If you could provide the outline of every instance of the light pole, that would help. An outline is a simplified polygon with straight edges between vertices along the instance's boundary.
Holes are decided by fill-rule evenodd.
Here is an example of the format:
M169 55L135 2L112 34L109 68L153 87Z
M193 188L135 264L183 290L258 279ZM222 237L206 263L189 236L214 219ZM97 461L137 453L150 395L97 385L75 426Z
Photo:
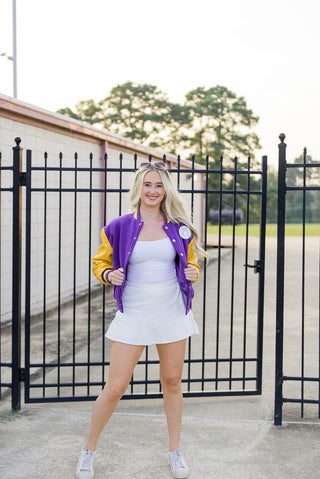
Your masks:
M17 98L17 51L16 24L16 0L13 0L13 8L12 12L13 22L13 56L12 54L13 60L13 94L14 98Z
M0 53L0 56L2 56L13 62L13 97L17 99L17 54L16 27L16 0L13 0L12 7L12 23L13 45L13 52L12 56L8 55L5 53Z

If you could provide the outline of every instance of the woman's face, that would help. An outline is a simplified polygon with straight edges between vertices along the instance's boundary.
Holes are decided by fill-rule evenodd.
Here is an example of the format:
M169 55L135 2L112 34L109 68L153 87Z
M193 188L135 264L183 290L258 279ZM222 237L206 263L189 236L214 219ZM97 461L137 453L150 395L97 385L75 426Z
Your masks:
M145 174L143 181L143 184L141 194L141 206L150 207L155 207L159 208L162 200L163 200L165 194L165 190L160 176L158 172L153 170Z

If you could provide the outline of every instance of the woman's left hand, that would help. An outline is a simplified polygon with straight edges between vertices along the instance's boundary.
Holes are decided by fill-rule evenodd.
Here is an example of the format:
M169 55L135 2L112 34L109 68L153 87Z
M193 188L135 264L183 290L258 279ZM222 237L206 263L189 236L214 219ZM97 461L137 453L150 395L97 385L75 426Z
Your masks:
M190 264L188 264L187 269L186 267L184 271L185 273L186 279L192 282L196 280L198 276L198 269L194 266Z

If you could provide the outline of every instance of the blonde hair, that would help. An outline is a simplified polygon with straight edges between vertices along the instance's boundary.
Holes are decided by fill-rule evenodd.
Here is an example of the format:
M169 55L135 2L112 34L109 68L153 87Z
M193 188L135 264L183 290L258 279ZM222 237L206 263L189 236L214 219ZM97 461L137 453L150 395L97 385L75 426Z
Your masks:
M193 234L195 250L198 254L204 257L208 260L208 254L199 244L199 235L197 230L190 220L181 197L173 184L171 176L165 167L156 167L151 162L149 167L140 167L135 173L134 179L130 191L130 207L131 211L135 211L140 207L141 201L141 194L144 178L147 173L151 171L155 171L159 174L164 187L165 193L164 197L160 205L160 211L169 218L171 222L178 224L181 223L189 227Z

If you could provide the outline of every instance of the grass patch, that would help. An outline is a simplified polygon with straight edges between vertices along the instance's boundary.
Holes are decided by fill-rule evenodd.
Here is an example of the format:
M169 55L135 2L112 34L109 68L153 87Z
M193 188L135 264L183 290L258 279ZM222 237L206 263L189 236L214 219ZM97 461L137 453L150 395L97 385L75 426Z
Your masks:
M303 232L301 224L287 224L285 230L285 235L289 237L301 237ZM320 236L320 223L316 224L306 224L306 236ZM273 237L277 236L277 224L266 224L266 236ZM249 224L249 236L254 236L258 237L260 232L260 228L259 224ZM235 226L235 234L239 236L246 236L246 224L239 224ZM222 225L221 230L221 235L232 235L233 231L232 225ZM208 234L218 234L220 228L216 225L208 224Z
M20 418L22 415L20 411L8 410L9 411L0 412L0 423L4 423L12 421L16 421L15 420Z

